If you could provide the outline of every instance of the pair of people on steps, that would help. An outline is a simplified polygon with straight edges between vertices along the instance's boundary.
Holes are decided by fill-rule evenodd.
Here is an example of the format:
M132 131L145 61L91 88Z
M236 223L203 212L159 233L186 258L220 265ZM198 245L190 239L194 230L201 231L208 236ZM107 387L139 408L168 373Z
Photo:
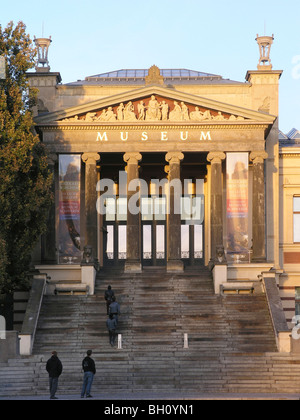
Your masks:
M57 400L56 394L58 387L58 381L61 374L62 374L63 368L61 361L59 359L56 351L53 350L51 358L47 361L46 368L49 375L49 379L50 397L51 400ZM84 372L83 383L81 393L81 397L82 399L86 394L86 398L92 398L91 389L94 377L96 373L95 361L91 358L92 350L88 350L87 355L82 362L82 368Z

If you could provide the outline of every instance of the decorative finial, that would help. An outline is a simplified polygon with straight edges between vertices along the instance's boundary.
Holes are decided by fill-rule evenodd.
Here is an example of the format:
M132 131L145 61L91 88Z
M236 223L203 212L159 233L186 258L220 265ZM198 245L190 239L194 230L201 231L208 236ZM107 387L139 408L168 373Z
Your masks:
M145 84L148 85L156 84L160 85L164 85L164 79L162 75L160 73L160 69L155 65L153 65L148 71L148 76L145 77Z
M260 52L260 57L258 67L257 65L258 70L272 70L273 67L271 63L270 54L271 47L273 43L274 39L274 35L273 33L272 37L268 36L261 36L261 38L258 34L256 40L259 46Z
M35 66L37 72L49 72L50 68L48 60L48 50L51 43L52 42L51 37L47 38L36 38L34 35L34 42L36 46L38 49L38 58L37 62L36 67Z

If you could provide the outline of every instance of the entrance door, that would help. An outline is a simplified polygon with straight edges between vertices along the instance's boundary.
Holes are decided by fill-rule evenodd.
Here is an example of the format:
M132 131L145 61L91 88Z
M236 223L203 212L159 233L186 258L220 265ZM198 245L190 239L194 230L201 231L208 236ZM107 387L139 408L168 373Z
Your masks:
M189 266L198 265L204 265L204 197L203 195L195 197L196 196L188 196L182 197L181 206L181 257L185 264Z
M106 211L103 222L103 260L105 266L123 266L127 257L127 199L118 197L119 198L107 198L105 203Z
M145 266L162 266L166 264L166 198L160 197L145 197L141 199L142 239L142 264Z
M141 197L141 253L142 265L147 266L162 266L166 265L167 252L166 205L166 197ZM182 197L181 202L181 258L187 266L204 264L204 196L191 196ZM104 217L103 228L103 237L104 265L109 266L120 266L124 265L127 255L127 198L106 198L106 213Z

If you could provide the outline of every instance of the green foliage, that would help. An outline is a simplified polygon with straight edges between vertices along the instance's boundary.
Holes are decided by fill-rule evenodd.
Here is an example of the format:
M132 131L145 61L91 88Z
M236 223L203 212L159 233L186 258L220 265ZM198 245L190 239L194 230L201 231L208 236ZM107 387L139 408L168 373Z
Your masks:
M28 279L31 253L39 237L46 229L46 224L48 209L52 199L51 190L52 178L48 169L46 151L38 136L34 134L31 107L34 103L36 98L36 91L30 88L26 75L26 71L33 67L36 51L23 23L19 22L15 28L11 21L4 30L0 25L0 55L4 55L6 60L6 81L0 81L0 263L2 267L0 271L0 291L7 293L25 285Z

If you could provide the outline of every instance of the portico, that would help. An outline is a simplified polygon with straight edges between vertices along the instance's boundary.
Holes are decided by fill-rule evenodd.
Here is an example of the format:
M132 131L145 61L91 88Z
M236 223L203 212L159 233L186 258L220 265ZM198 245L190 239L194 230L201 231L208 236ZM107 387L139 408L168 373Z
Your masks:
M253 240L253 258L260 262L266 260L265 235L260 234L265 230L264 189L264 160L268 157L265 151L267 134L274 122L275 116L173 91L164 87L152 86L141 88L129 93L47 114L37 118L37 128L51 153L62 159L66 156L81 156L81 163L78 168L80 185L80 212L76 217L80 226L80 249L85 245L91 245L101 265L124 262L126 271L141 272L144 263L149 264L145 257L146 253L153 264L164 263L169 271L182 271L191 259L191 243L194 255L201 253L202 264L206 264L215 257L216 247L222 244L227 250L226 197L226 163L228 153L247 154L251 176L249 180L251 195L248 202L254 206L248 212L254 218L244 234ZM119 171L126 173L126 188L110 199L110 205L121 206L126 202L126 213L121 217L116 206L115 226L106 214L97 214L97 201L101 193L101 182L108 177L114 181L119 177ZM168 212L164 209L159 222L154 216L147 224L142 210L154 197L151 187L153 180L163 181L170 183L179 180L183 187L185 181L190 183L190 191L181 190L180 197L174 195L174 188L170 188L168 194L158 193L156 205L168 206ZM203 220L200 225L184 219L183 214L174 211L176 200L184 202L184 195L192 201L197 195L195 189L197 181L202 181L203 211ZM51 226L53 233L49 238L56 238L55 247L60 251L62 247L60 235L55 226ZM139 201L141 211L133 214L127 205L133 198ZM127 188L136 180L146 180L147 191L142 191L138 182L134 188ZM139 111L142 105L146 111L150 103L152 107L152 118L145 112L142 120ZM61 209L56 225L62 225L62 220L74 217L70 214L65 215ZM58 263L64 262L63 252L70 252L70 244L58 257ZM168 105L168 111L163 118L162 107ZM147 155L147 173L142 163ZM162 245L158 240L161 235L165 237ZM155 103L158 114L154 119ZM57 167L56 176L62 179ZM72 232L69 220L68 233ZM252 249L250 241L247 252ZM116 181L115 188L121 189ZM146 244L146 236L150 242Z

